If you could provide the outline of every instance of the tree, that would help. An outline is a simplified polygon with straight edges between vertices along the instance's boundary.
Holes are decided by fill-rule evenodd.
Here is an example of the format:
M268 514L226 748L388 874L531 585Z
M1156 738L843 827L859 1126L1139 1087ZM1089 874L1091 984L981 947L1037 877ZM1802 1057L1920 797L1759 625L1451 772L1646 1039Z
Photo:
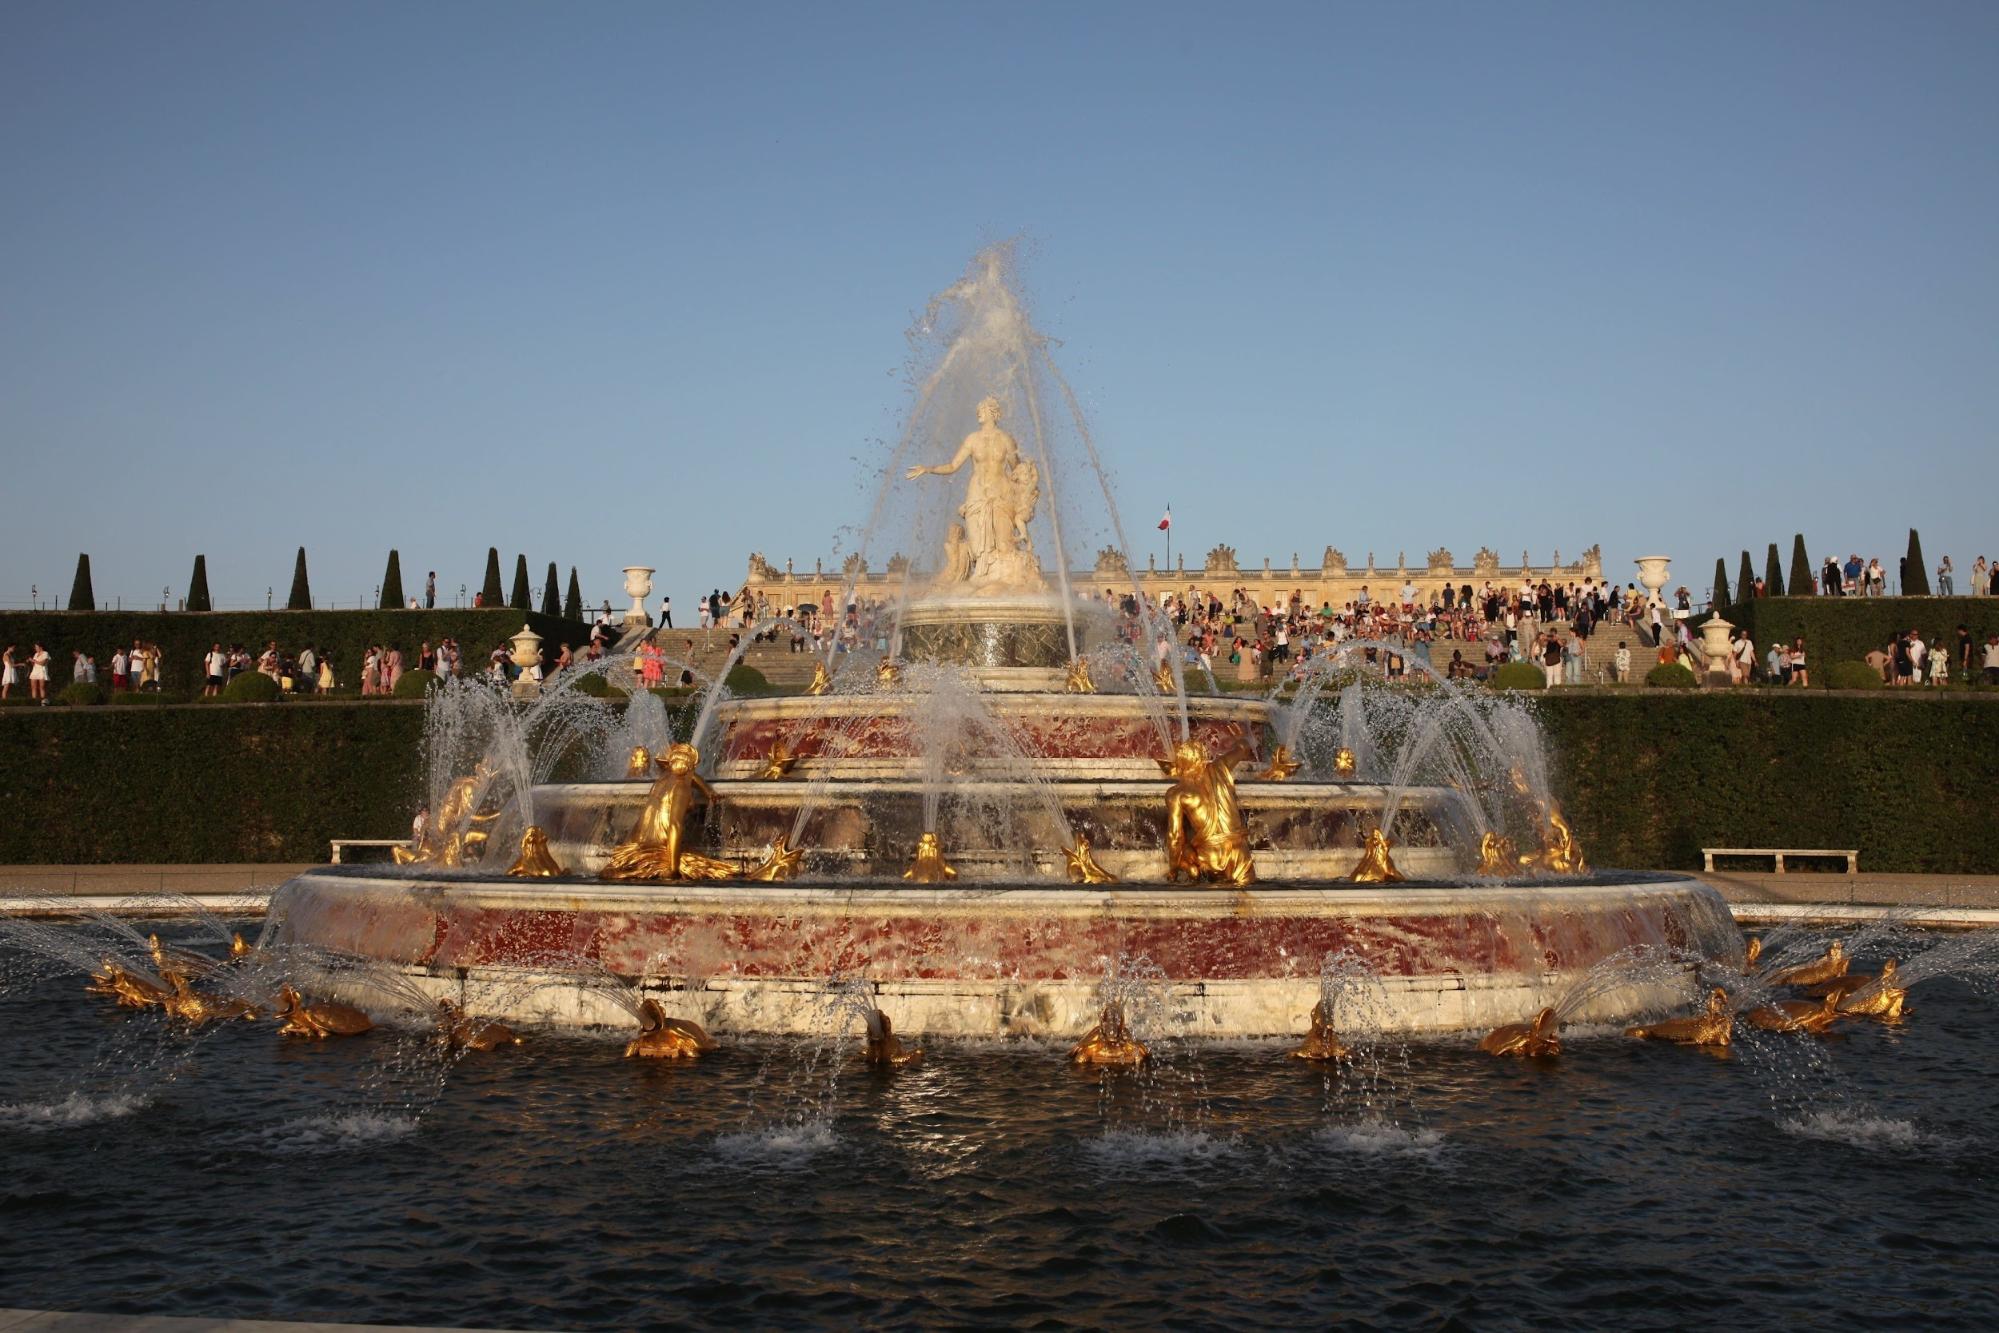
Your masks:
M1813 570L1809 564L1805 541L1801 533L1794 535L1790 577L1785 595L1803 597L1813 595L1816 584Z
M557 568L556 562L549 562L547 569L540 609L543 614L555 618L561 614L561 610Z
M389 554L381 589L381 596L379 604L381 609L402 609L405 605L400 569L399 552L393 548Z
M1774 597L1784 595L1784 583L1777 543L1768 544L1764 579L1766 596Z
M569 576L563 614L565 619L580 623L584 620L584 616L577 571L572 565Z
M1747 550L1742 550L1741 555L1737 589L1735 599L1739 603L1747 604L1753 597L1753 572L1750 555Z
M1908 549L1900 592L1906 596L1931 596L1931 588L1917 530L1912 527L1909 533Z
M502 605L503 593L499 558L497 548L489 548L483 582L480 595L480 604L485 607L496 608Z
M1730 607L1730 599L1725 560L1719 556L1716 561L1712 604L1712 609L1719 613Z
M194 565L185 602L185 609L189 611L207 612L212 610L212 606L206 573L205 554L196 554Z
M72 611L94 611L95 607L89 555L80 553L67 607Z
M508 605L514 610L527 611L532 610L531 590L525 554L518 554L513 581L512 592Z
M308 611L312 609L305 550L301 545L297 552L291 586L287 602L287 610Z

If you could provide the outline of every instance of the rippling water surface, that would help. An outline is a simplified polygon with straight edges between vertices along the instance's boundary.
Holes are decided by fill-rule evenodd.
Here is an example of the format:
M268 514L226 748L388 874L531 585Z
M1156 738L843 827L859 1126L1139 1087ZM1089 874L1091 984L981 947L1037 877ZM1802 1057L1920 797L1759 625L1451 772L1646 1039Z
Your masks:
M344 1043L281 1042L266 1021L175 1035L157 1016L119 1014L68 978L13 983L0 1000L0 1306L507 1327L619 1328L678 1321L797 1325L957 1323L1259 1325L1281 1322L1560 1327L1897 1323L1989 1329L1999 1318L1997 1006L1949 980L1921 987L1904 1027L1858 1023L1828 1042L1760 1035L1726 1058L1612 1036L1576 1036L1559 1064L1499 1061L1457 1043L1387 1053L1385 1081L1341 1080L1261 1046L1179 1049L1148 1079L1073 1071L1053 1047L946 1044L917 1069L881 1076L854 1065L856 1044L753 1043L683 1067L621 1061L618 1036L530 1032L525 1048L446 1064L422 1038L382 1031Z

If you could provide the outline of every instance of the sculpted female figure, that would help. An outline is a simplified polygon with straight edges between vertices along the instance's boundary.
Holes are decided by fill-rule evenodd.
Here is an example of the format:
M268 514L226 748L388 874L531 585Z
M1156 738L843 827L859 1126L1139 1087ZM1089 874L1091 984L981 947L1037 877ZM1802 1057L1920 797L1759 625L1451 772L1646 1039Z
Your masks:
M952 563L968 563L967 582L1033 589L1042 584L1025 535L1039 496L1039 472L1021 456L1016 439L998 424L1005 410L997 398L987 397L977 406L980 428L965 438L950 463L935 467L916 465L905 471L906 481L927 475L952 476L969 461L973 469L959 513L962 520L962 548L951 552Z

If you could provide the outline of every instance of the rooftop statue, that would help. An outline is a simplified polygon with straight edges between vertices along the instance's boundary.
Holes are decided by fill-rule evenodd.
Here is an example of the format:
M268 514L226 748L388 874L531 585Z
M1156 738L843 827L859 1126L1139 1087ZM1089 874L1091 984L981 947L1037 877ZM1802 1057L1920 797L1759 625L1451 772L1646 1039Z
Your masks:
M927 475L952 476L969 461L973 470L958 514L963 522L954 526L947 541L943 582L964 583L977 593L998 594L1042 591L1046 585L1031 543L1029 525L1039 500L1040 476L1035 464L1021 454L1016 439L998 424L1005 412L998 398L988 397L978 404L979 429L966 437L950 462L941 466L911 466L904 475L908 481Z

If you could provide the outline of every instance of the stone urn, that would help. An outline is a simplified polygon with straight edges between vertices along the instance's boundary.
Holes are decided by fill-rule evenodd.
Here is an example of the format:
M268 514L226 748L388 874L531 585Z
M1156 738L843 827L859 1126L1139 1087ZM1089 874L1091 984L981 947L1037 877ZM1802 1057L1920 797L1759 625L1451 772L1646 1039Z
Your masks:
M1653 602L1660 602L1663 588L1670 578L1670 556L1648 556L1636 558L1634 563L1638 566L1638 582L1647 592L1649 599Z
M1730 634L1735 626L1717 614L1709 617L1700 628L1701 644L1707 663L1707 684L1731 684L1729 669L1731 658L1731 645Z
M540 683L529 674L530 669L540 665L542 637L533 631L530 626L524 624L523 629L511 638L512 649L510 660L521 671L513 685L513 692L516 697L532 697L539 693Z
M652 576L656 570L652 567L633 566L624 568L624 590L633 600L633 605L625 614L624 623L628 625L649 623L645 603L652 589Z

